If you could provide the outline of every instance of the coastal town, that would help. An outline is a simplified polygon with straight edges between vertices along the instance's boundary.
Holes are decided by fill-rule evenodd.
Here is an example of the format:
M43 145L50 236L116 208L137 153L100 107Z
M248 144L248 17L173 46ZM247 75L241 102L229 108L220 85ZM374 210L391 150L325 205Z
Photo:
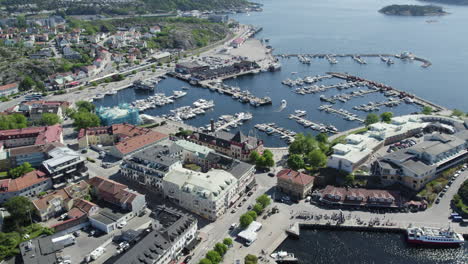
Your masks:
M363 74L337 70L334 65L343 63L387 69L401 67L432 68L432 61L407 51L374 53L278 53L259 26L240 23L229 16L238 13L261 12L260 5L250 7L218 11L180 10L159 16L140 16L126 15L91 19L58 13L0 18L0 99L0 263L44 264L49 263L158 263L162 264L275 263L314 263L280 247L287 240L300 240L306 230L320 230L398 233L410 247L465 250L468 233L468 114L431 101L386 81ZM248 88L239 80L261 78L272 78L279 89L266 92L254 86L269 86L253 82ZM328 64L330 70L319 73L284 71L292 66L307 69L314 63Z

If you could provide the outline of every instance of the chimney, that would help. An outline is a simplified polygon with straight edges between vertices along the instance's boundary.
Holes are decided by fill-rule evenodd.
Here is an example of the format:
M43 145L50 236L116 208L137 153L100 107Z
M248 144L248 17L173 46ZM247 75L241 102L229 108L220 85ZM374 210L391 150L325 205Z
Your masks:
M211 132L215 132L214 120L212 119L210 119L211 131Z

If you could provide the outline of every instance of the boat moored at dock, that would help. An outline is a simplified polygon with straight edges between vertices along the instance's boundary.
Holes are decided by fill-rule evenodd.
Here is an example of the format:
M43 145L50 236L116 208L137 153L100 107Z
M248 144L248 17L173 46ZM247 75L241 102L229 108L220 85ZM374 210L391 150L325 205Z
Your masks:
M408 243L415 244L427 245L440 246L459 246L463 245L465 241L462 235L453 231L449 227L448 229L427 227L409 227L406 231L407 235L407 239Z

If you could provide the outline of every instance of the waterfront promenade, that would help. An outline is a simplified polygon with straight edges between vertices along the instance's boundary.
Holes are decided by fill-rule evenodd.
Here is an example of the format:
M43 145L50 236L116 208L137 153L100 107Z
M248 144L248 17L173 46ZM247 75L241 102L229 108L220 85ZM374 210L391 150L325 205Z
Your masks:
M293 225L297 223L318 224L324 226L328 223L337 223L324 218L325 215L330 216L341 213L339 209L330 209L319 207L315 205L302 201L296 204L275 203L271 205L279 208L280 212L265 219L260 216L257 221L261 222L263 226L259 232L257 240L251 246L247 247L236 241L225 257L223 263L234 263L238 259L243 259L245 255L250 254L261 256L263 252L267 253L263 257L267 259L266 263L275 263L267 257L287 238L286 232ZM406 228L411 224L414 226L426 226L447 228L449 225L450 201L464 180L468 179L468 171L465 171L457 178L439 204L435 204L425 211L413 213L393 213L379 214L366 211L349 210L341 209L346 219L344 225L360 227L368 227L368 223L378 218L381 223L392 223L395 225L389 226L385 225L375 226L375 228L384 228L395 229ZM322 220L302 220L296 217L305 212L314 216L322 215ZM468 227L462 227L455 223L450 226L456 231L464 234L468 234ZM267 181L261 179L258 184L263 184L274 181ZM357 224L357 219L365 223L360 225ZM258 179L263 178L263 175L256 175ZM236 218L231 218L233 222L238 221ZM267 189L264 185L263 189Z

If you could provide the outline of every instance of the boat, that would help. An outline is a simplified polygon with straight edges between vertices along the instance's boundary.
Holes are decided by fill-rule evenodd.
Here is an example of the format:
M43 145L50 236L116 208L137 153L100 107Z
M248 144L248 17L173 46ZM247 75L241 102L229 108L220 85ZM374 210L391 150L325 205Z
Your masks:
M285 251L279 251L271 254L270 257L278 263L286 263L297 262L298 260L293 253L289 253Z
M462 234L457 233L450 229L437 228L427 227L409 227L406 231L407 235L407 239L408 243L416 244L429 245L452 246L459 246L463 245L465 241Z
M188 90L191 89L187 86L180 87L184 90Z
M137 90L146 90L151 91L155 89L156 86L157 85L146 81L137 80L133 82L133 88Z
M186 95L187 93L188 92L180 91L174 91L173 93L173 97L177 99L178 98L180 98Z
M295 110L295 112L296 116L300 116L298 117L306 115L308 113L304 110Z
M285 108L287 105L287 101L283 99L282 101L281 99L281 108Z

